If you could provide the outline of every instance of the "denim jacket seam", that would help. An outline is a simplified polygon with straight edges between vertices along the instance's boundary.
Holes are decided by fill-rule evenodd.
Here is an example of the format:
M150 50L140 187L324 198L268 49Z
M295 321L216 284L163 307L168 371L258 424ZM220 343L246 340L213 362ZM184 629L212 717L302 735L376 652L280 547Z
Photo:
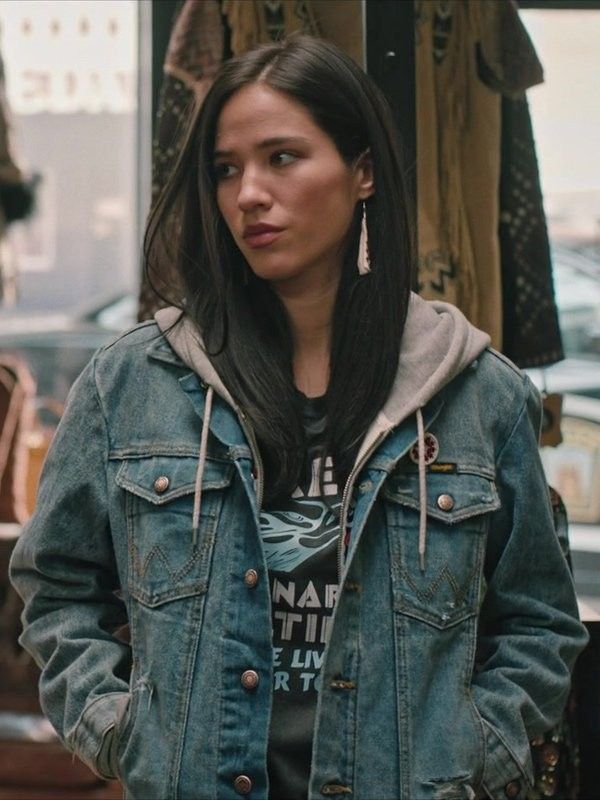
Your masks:
M124 339L144 328L158 327L154 319L146 320L138 323L124 331L119 335L114 340L103 346L98 350L98 353L105 353L117 345ZM164 335L159 331L154 338L159 339Z
M507 742L505 738L499 730L483 716L481 716L484 723L498 739L504 747L512 759L528 786L532 786L532 782L527 773L526 769ZM485 783L485 778L483 782Z
M496 457L495 462L496 467L500 463L518 427L527 411L527 396L521 405L516 419L506 439L501 446Z
M119 695L123 692L115 691L111 691L97 696L91 701L85 705L78 718L72 732L66 740L70 750L75 752L79 729L85 717L88 716L94 706L112 696ZM115 724L114 720L111 724Z
M108 423L99 390L97 380L96 370L97 368L97 356L93 361L93 379L94 391L101 419L103 424L105 436L105 444L103 456L105 468L104 471L106 496L108 497L108 455L110 451L110 441L108 429Z

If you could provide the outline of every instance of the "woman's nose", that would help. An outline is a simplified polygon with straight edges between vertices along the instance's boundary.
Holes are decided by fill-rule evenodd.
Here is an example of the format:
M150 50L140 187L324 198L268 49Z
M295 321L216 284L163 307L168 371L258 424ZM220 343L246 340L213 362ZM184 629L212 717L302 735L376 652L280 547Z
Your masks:
M269 206L271 201L270 194L259 171L254 169L245 169L242 175L239 187L238 198L238 205L241 210L245 212L249 211L258 206Z

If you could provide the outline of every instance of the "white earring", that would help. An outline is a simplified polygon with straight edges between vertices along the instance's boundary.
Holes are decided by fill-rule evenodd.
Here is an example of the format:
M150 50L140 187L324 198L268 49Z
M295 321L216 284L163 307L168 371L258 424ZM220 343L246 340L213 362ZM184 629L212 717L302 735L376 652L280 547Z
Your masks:
M366 216L366 205L363 200L362 207L362 213L361 230L359 242L357 265L359 274L362 275L368 274L371 270L371 264L369 250L367 225Z

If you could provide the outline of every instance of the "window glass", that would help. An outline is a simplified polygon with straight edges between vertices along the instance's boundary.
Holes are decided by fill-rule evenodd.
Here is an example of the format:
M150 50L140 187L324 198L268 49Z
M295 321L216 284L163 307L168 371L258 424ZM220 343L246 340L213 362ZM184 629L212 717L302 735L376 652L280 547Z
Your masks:
M5 65L7 99L12 112L13 151L18 165L27 172L39 173L38 211L29 222L11 225L7 245L17 267L16 294L4 304L3 311L75 309L132 289L137 279L136 170L137 3L132 0L78 0L21 0L0 3L1 50Z
M528 91L552 250L555 288L566 355L566 360L545 370L530 371L540 389L563 394L562 444L541 449L548 482L560 493L567 507L574 574L583 615L587 619L600 619L600 159L597 154L596 133L600 128L600 105L597 101L600 69L600 11L567 9L545 10L532 9L520 11L544 67L545 83Z
M588 358L599 363L597 374L600 385L600 169L595 132L600 130L600 103L594 101L598 96L600 10L542 10L532 9L520 11L544 67L545 81L528 92L550 237L552 242L556 297L559 308L567 356Z
M1 242L4 296L0 306L0 352L16 352L28 361L38 385L38 393L64 399L73 381L95 350L134 321L139 266L138 189L139 118L138 107L138 3L133 0L23 0L0 2L0 46L6 77L6 95L11 114L11 140L14 159L27 176L39 173L35 213L27 220L11 224Z

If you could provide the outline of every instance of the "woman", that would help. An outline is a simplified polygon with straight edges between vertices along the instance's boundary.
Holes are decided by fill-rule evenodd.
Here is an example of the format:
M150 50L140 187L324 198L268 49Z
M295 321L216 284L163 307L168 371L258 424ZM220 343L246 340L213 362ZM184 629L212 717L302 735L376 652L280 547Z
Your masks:
M532 775L528 740L556 723L568 694L570 669L587 636L577 617L573 586L553 530L548 495L537 452L540 400L526 378L450 305L427 303L410 294L413 256L396 134L385 101L363 72L336 47L315 39L299 37L258 49L225 64L191 126L177 168L150 221L145 247L149 269L177 264L183 285L179 308L168 308L99 352L77 382L47 461L35 516L19 541L12 562L12 578L25 600L23 643L42 667L42 706L69 748L101 775L121 778L127 798L310 798L351 796L365 800L522 796ZM113 632L128 621L131 641L124 644Z

